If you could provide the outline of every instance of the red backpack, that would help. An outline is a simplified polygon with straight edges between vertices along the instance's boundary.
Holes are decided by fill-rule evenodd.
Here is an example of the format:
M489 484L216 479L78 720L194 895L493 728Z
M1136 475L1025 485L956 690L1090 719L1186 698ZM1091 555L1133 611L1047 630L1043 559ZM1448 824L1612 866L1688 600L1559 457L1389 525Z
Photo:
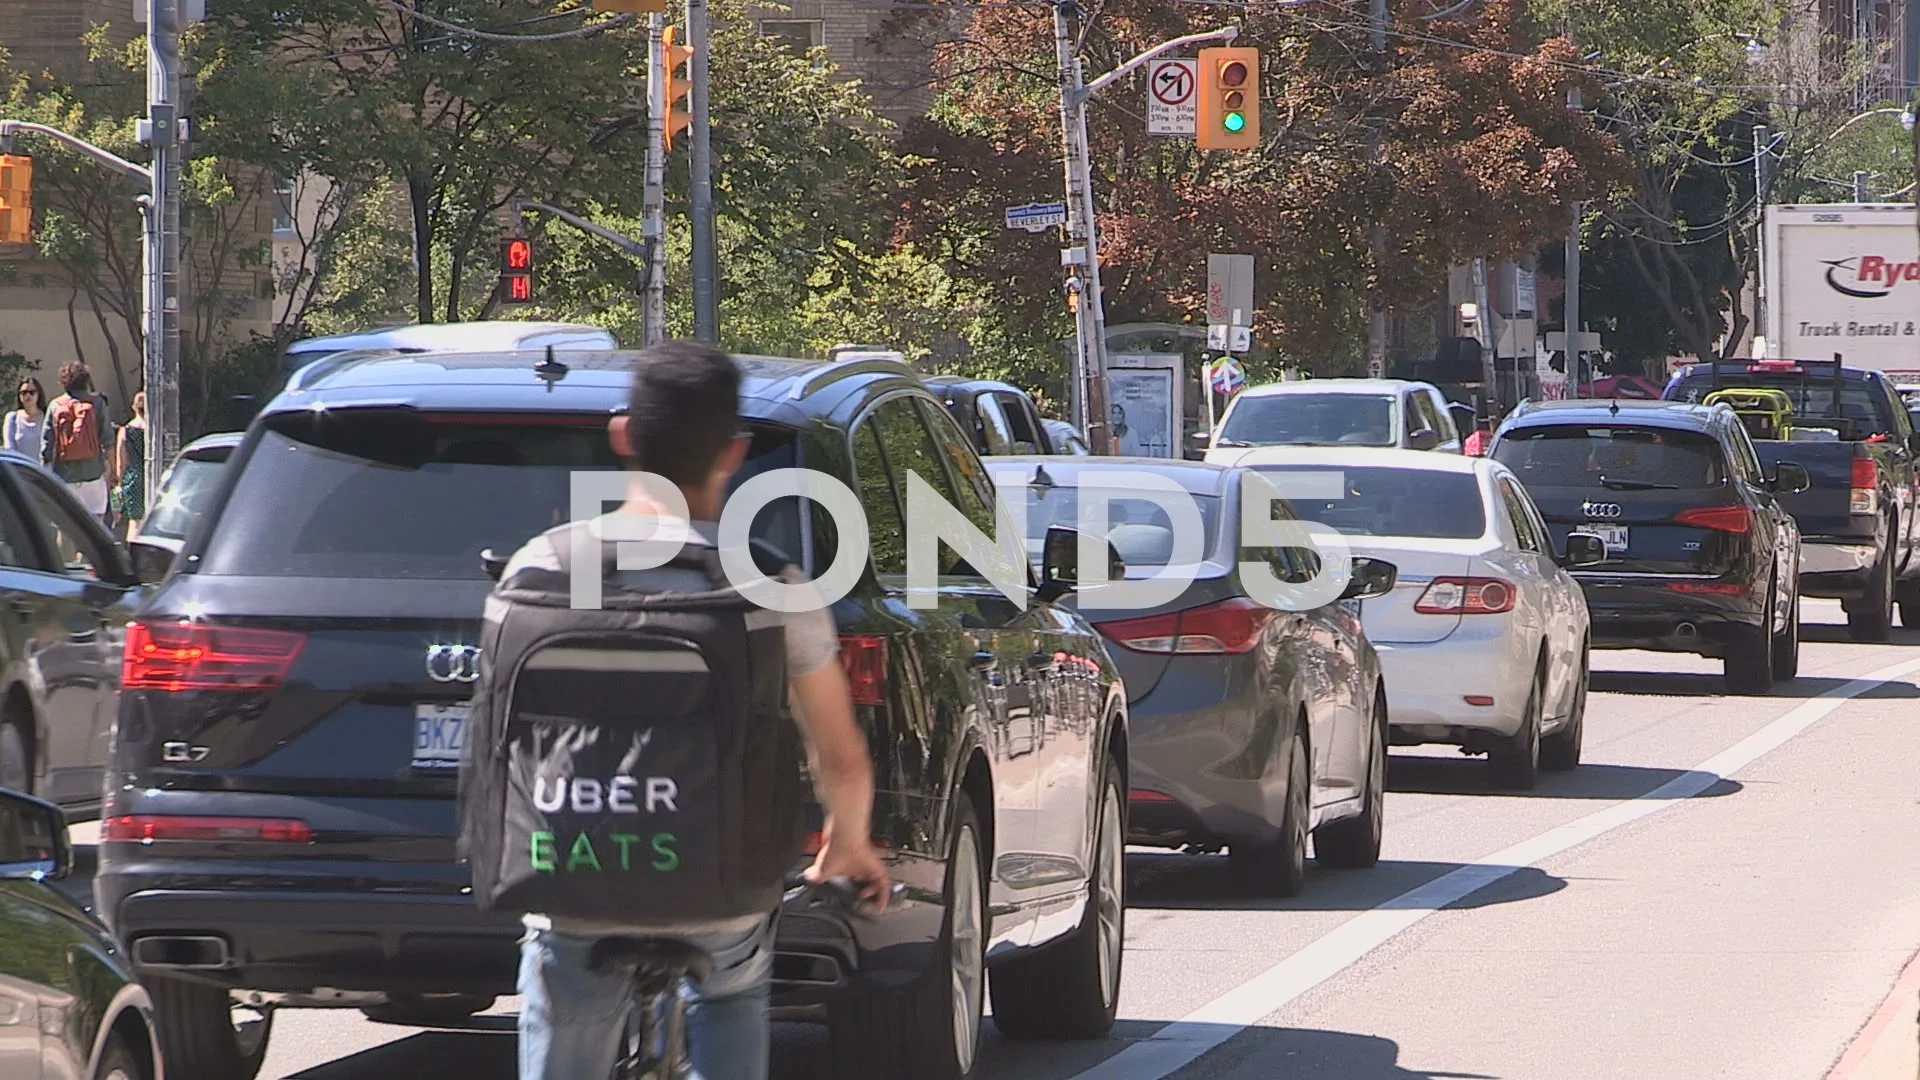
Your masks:
M52 437L54 445L54 459L59 462L77 462L94 460L101 456L97 405L92 399L69 396L55 403L52 418Z

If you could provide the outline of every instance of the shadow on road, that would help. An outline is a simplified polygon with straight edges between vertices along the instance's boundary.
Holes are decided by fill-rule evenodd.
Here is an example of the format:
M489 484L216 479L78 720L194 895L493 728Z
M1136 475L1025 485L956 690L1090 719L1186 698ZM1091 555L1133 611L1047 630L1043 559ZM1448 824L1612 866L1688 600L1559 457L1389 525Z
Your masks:
M1846 624L1815 624L1803 622L1801 629L1802 641L1809 642L1851 644L1858 643L1850 636ZM1894 627L1885 645L1920 645L1920 630L1906 627Z
M1467 1071L1429 1071L1400 1064L1398 1044L1387 1038L1328 1030L1258 1027L1245 1030L1202 1058L1196 1069L1204 1069L1207 1075L1279 1076L1282 1063L1288 1080L1322 1077L1331 1080L1499 1080L1491 1074Z
M1310 863L1303 895L1288 899L1250 895L1240 890L1230 876L1227 856L1168 852L1128 853L1129 909L1195 910L1364 911L1376 908L1407 892L1463 867L1460 863L1383 860L1363 873L1323 871ZM1533 899L1565 889L1566 881L1533 867L1523 867L1446 907L1450 910L1473 909Z
M1570 773L1543 773L1535 789L1517 792L1496 786L1485 758L1394 755L1389 758L1388 784L1391 792L1560 799L1622 800L1640 797L1686 774L1686 770L1597 763L1584 764ZM1739 782L1723 778L1696 797L1714 797L1735 794L1743 788Z
M1591 692L1643 696L1684 697L1735 697L1727 692L1722 676L1700 673L1593 671L1590 677ZM1786 699L1811 699L1846 685L1853 680L1831 677L1804 676L1787 682L1778 682L1767 698ZM1895 681L1885 684L1859 696L1870 699L1887 699L1920 698L1920 688L1911 683Z

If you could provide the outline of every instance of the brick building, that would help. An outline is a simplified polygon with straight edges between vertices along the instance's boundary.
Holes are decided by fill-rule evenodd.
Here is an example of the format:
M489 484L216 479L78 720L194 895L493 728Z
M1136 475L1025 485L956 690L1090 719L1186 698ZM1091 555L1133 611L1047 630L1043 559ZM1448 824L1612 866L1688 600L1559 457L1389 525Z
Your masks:
M829 59L849 77L859 80L880 114L898 124L926 115L934 96L930 86L931 52L918 38L891 32L888 24L892 13L890 5L872 0L786 0L781 8L759 8L752 13L762 33L788 42L797 51L823 47Z

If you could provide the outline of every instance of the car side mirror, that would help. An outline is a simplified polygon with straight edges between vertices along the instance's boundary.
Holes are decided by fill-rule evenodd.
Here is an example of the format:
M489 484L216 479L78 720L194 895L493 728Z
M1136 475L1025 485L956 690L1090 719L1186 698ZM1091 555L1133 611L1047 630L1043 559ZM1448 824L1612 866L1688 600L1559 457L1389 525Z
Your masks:
M1776 464L1769 486L1772 491L1782 494L1796 494L1808 490L1811 486L1810 476L1805 468L1798 463L1784 461Z
M1909 450L1916 455L1920 455L1920 430L1909 435L1907 442Z
M1211 447L1212 439L1210 432L1201 431L1192 433L1188 436L1187 444L1190 452L1202 455Z
M1590 566L1605 561L1607 557L1607 549L1604 539L1592 533L1570 532L1566 541L1566 553L1563 562L1565 566L1572 567Z
M1387 595L1397 584L1397 565L1383 560L1358 556L1352 560L1351 576L1340 600L1367 599Z
M480 557L484 569L492 580L499 582L509 562L508 558L500 556L491 548L481 550Z
M1050 603L1079 589L1081 581L1079 562L1080 532L1068 526L1055 525L1048 528L1043 543L1040 583L1035 596L1039 602ZM1108 581L1117 580L1124 576L1125 564L1110 542L1103 542L1108 556Z
M59 880L70 875L73 864L73 855L65 815L55 805L16 791L0 789L0 879Z
M1421 428L1411 433L1408 437L1408 444L1411 449L1424 451L1436 449L1441 444L1441 438L1438 432L1428 428Z
M165 578L170 571L176 552L172 548L151 541L135 538L128 541L126 546L131 561L134 578L138 584L147 585L157 584Z

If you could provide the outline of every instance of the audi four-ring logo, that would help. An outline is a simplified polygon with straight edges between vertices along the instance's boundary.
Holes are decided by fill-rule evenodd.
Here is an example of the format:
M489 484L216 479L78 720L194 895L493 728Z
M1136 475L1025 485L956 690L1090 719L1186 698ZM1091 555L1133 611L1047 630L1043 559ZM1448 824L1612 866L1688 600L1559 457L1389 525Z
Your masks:
M425 663L426 672L433 681L441 683L472 683L478 680L481 650L475 645L434 644L427 648Z
M1593 502L1589 501L1582 504L1582 513L1589 518L1610 519L1616 519L1622 516L1623 510L1621 504Z

